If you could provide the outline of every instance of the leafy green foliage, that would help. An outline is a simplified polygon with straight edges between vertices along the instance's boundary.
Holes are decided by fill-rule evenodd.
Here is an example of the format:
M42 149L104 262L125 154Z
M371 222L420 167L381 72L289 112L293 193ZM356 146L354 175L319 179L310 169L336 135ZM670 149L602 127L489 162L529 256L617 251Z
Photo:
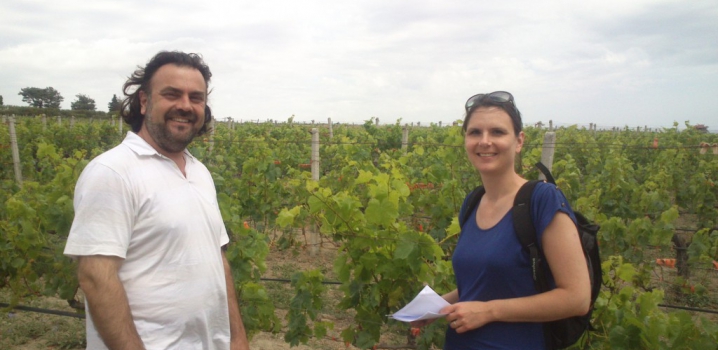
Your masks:
M702 317L698 323L694 322L691 315L685 311L665 312L659 306L664 298L663 290L641 291L631 286L637 275L636 269L630 263L625 263L621 257L612 256L603 263L605 288L597 301L597 307L593 324L598 328L592 338L583 338L583 345L589 344L592 349L705 349L714 348L718 337L715 324Z
M292 298L289 311L286 317L288 321L288 330L285 334L285 340L292 346L298 345L299 343L306 344L310 337L322 338L327 334L327 330L333 328L333 324L325 321L318 321L319 313L324 307L323 298L326 288L322 283L324 279L323 274L318 270L313 270L296 273L292 278L292 285L296 291L296 295ZM309 325L307 318L313 322L313 327Z
M321 318L325 305L324 275L317 270L297 271L292 277L294 293L286 318L285 340L294 346L330 332L340 332L343 340L363 349L376 345L382 332L397 324L386 317L409 301L427 283L441 294L456 288L450 259L459 230L456 217L465 195L481 180L466 158L460 126L410 128L408 145L402 150L400 123L378 126L371 120L360 126L334 125L332 140L321 126L320 179L313 182L310 172L311 126L280 124L217 124L214 134L195 139L189 150L207 166L214 178L223 219L232 240L226 254L231 265L245 325L249 333L282 331L282 321L275 314L275 304L259 279L267 269L265 260L270 248L300 250L311 244L301 233L318 231L321 244L339 247L333 266L343 295L338 306L355 320L342 330ZM688 247L689 265L709 267L718 257L717 204L718 156L698 153L693 147L700 142L718 143L718 136L673 128L651 133L630 130L590 131L570 127L557 130L557 144L553 171L572 206L601 225L599 241L604 259L604 288L597 302L594 321L597 330L583 341L592 348L668 349L709 348L718 339L718 324L679 312L669 312L657 305L677 295L689 306L716 305L710 273L672 280L674 289L656 283L649 246L668 247L682 217L690 217L695 232ZM0 287L9 290L13 303L42 294L73 298L77 287L72 262L61 253L71 223L74 183L89 160L122 141L116 125L95 120L77 123L72 129L49 118L44 126L38 117L22 117L16 122L24 184L15 184L6 125L0 125L0 163L9 165L0 168ZM546 130L526 127L526 142L516 168L527 179L538 176L532 165L541 158L541 143ZM416 340L420 349L442 345L445 322L439 321L424 329Z
M45 177L51 180L44 184L32 181L24 182L22 188L6 199L1 224L4 232L0 239L0 249L3 253L0 259L0 279L13 291L11 304L17 303L20 296L29 292L35 295L57 295L64 299L73 299L78 286L74 271L74 267L69 258L62 256L63 244L68 234L74 213L71 199L76 181L82 169L86 163L83 152L77 151L72 157L63 158L58 155L54 146L39 142L37 149L38 164L49 170Z

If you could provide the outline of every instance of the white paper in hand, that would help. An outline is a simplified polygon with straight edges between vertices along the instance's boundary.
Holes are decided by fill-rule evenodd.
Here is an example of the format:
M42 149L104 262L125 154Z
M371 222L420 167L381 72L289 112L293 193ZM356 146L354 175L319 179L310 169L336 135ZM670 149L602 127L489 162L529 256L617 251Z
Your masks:
M428 319L440 318L447 315L439 313L441 309L450 304L439 295L431 288L429 286L425 286L414 299L403 308L388 317L404 322L409 322Z

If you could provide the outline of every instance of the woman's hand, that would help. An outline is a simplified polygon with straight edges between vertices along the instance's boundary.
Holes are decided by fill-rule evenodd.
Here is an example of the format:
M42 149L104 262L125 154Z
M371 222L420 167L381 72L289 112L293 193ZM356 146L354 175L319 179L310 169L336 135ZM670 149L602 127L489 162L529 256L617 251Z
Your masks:
M495 321L490 302L484 302L474 301L472 302L460 302L446 307L441 310L441 313L446 313L449 326L454 329L457 333L461 333L479 328L491 322Z
M449 304L453 304L459 301L458 292L455 288L454 290L443 295L442 294L442 298L446 300ZM437 319L428 319L430 320L426 320L414 321L410 323L412 327L417 328L427 326L435 321Z

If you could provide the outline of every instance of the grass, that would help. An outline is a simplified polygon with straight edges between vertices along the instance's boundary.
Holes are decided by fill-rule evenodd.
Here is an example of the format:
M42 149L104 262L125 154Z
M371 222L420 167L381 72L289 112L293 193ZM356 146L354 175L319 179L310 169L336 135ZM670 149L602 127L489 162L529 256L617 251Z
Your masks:
M294 291L290 283L283 282L265 281L264 286L271 300L274 300L274 307L278 309L289 309L291 300L294 296ZM283 263L272 268L272 278L281 279L291 279L291 276L297 271L294 264L290 263Z
M76 318L22 311L14 311L9 313L5 312L0 313L0 349L34 350L39 349L85 349L86 345L85 334L85 320ZM75 312L63 301L46 298L24 300L23 305L39 308ZM8 292L0 290L0 300L9 300Z

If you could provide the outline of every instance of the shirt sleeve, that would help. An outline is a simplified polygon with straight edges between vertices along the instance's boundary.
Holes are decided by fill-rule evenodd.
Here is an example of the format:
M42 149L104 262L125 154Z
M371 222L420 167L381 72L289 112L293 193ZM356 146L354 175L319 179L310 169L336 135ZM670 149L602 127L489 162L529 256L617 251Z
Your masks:
M213 177L209 171L204 164L200 163L199 164L202 168L202 172L206 178L205 179L211 191L208 195L211 196L215 204L216 209L218 217L222 219L222 215L219 203L219 199ZM220 224L220 232L218 232L219 236L220 247L224 246L230 243L229 235L223 220Z
M554 184L541 182L536 186L532 195L531 204L532 218L537 234L539 245L542 240L543 233L558 212L566 213L575 223L576 219L572 209L569 204L565 196Z
M65 248L64 254L73 257L95 255L105 255L125 258L134 226L135 211L133 203L133 196L128 183L114 170L94 160L83 171L75 188L74 203L75 216L73 221Z

